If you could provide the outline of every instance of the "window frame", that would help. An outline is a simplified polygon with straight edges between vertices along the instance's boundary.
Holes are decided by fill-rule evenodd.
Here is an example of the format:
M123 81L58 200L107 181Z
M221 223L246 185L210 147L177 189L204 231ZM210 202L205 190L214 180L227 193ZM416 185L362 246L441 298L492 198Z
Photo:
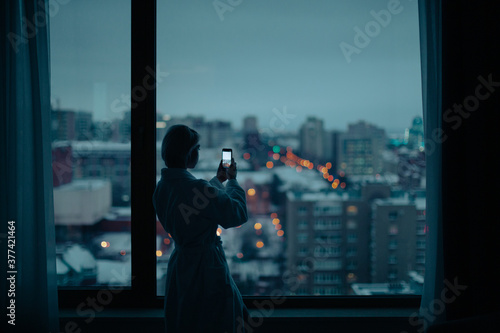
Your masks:
M153 204L152 195L156 186L156 87L147 91L147 95L134 97L134 88L144 86L144 79L150 76L149 71L156 72L156 0L131 0L131 100L133 107L131 113L131 194L131 205L132 279L130 287L66 287L58 290L59 308L75 309L78 315L83 306L87 306L88 299L98 299L103 294L112 295L111 301L103 306L107 308L163 308L164 296L156 296L156 215ZM243 296L243 300L249 309L258 309L261 304L274 304L274 308L343 308L356 307L387 308L398 307L419 308L421 295L390 295L376 296L342 295L335 296L293 295L273 296L268 296Z

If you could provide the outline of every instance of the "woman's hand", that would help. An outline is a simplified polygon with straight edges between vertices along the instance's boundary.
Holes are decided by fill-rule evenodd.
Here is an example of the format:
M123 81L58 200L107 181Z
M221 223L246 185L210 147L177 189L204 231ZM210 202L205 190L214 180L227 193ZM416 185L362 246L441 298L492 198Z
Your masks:
M236 179L237 172L236 163L234 160L234 158L232 158L231 161L231 163L228 169L227 170L227 178L230 179Z
M222 166L222 161L221 161L218 168L216 176L218 180L222 183L228 178L226 170L228 170Z

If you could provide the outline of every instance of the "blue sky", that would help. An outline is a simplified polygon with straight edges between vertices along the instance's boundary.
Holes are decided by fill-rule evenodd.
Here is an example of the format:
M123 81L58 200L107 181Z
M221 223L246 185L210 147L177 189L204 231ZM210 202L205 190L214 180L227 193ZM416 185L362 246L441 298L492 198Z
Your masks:
M413 117L422 114L417 1L373 0L342 1L338 0L220 0L217 12L213 1L199 0L158 0L158 64L160 71L169 73L158 86L157 103L160 112L172 115L192 114L203 115L209 119L231 120L236 128L241 126L243 117L250 114L259 116L259 125L265 127L274 115L273 109L285 110L295 116L287 125L290 130L298 128L305 118L313 115L324 119L325 128L344 130L347 124L363 119L392 131L401 130L410 125ZM93 111L97 117L115 118L126 105L125 101L130 89L130 7L127 1L69 1L51 20L52 88L53 104L58 100L61 107ZM360 46L348 62L341 48L341 43ZM369 43L361 38L356 45L356 26L365 33L368 27ZM371 11L382 14L383 24L377 22ZM390 18L381 13L390 13Z

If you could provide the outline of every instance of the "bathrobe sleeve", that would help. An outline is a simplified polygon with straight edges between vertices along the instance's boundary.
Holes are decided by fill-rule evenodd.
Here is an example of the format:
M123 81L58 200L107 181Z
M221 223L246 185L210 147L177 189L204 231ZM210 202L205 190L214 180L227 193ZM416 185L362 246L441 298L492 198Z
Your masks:
M208 182L202 180L200 192L204 193L210 201L206 208L201 210L201 215L204 215L206 218L215 220L221 226L225 229L242 225L244 223L248 220L245 191L240 186L236 179L229 179L225 187L220 183L218 179L215 177Z

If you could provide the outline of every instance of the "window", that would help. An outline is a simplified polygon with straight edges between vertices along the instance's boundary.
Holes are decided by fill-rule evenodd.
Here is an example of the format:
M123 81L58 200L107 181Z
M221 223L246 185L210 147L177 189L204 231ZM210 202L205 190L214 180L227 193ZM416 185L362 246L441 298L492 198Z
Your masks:
M305 256L309 254L309 248L307 247L300 247L299 250L298 254L302 256Z
M318 257L322 257L326 255L331 256L339 256L341 253L340 247L336 246L316 246L314 249L314 255Z
M339 204L329 203L319 203L315 205L314 210L314 214L315 216L334 215L341 215L342 213L340 202Z
M251 287L265 282L279 289L283 269L312 254L325 257L332 255L339 259L334 266L346 271L347 255L356 256L358 267L366 267L372 254L371 243L387 250L387 242L373 240L369 228L373 221L370 200L364 200L364 191L372 184L392 179L399 164L409 154L414 161L422 159L420 142L414 141L421 133L421 124L413 119L421 113L420 60L417 6L410 2L402 14L394 17L390 25L359 54L344 52L346 44L354 44L354 26L364 27L374 4L361 7L346 2L322 0L312 5L306 0L287 3L285 12L282 3L257 0L239 5L229 2L226 11L214 8L212 2L157 1L157 53L158 69L156 135L157 145L172 124L183 123L196 129L202 136L199 165L192 172L198 178L211 178L222 147L231 147L239 166L238 177L257 191L248 202L249 225L233 230L220 230L227 257L235 258L240 252L246 260L233 260L229 263L231 272L247 271L258 265L273 276L257 273L245 282L241 274L235 274L235 280L243 295L263 295L261 291ZM157 243L162 254L158 259L158 281L163 280L172 240L159 229ZM412 182L399 192L411 192L424 183L410 177ZM370 282L370 275L361 271L356 273L356 283ZM400 179L385 183L394 193L401 188ZM335 293L349 293L349 285L344 280ZM257 237L266 239L262 248L255 248ZM316 291L312 284L303 291L312 296ZM163 163L157 153L157 177ZM310 228L315 235L308 239L304 232ZM348 78L365 77L363 83ZM258 221L263 227L257 230L252 227ZM387 234L389 226L375 234ZM357 258L358 253L368 253L365 258ZM323 260L316 260L314 267L322 264ZM278 257L283 252L287 253L287 258ZM387 256L380 261L387 265ZM346 248L355 244L354 251Z
M398 233L398 226L396 225L390 225L388 231L389 235L397 235Z
M60 4L57 15L50 15L51 109L52 162L54 179L54 209L56 229L56 244L58 284L61 289L114 285L131 287L131 182L130 163L131 153L130 134L131 38L131 2L92 2L91 6L85 2L75 1Z
M346 268L349 270L356 270L358 267L357 261L355 260L348 260L347 263Z
M340 278L339 274L333 273L318 273L314 275L314 282L320 284L327 284L338 283L340 282Z
M303 206L299 206L301 207L298 207L297 211L299 215L307 215L308 211L307 207Z
M306 243L308 239L308 234L306 233L299 233L297 236L298 243Z
M356 256L357 254L357 248L355 247L348 247L346 252L346 256L349 257Z
M313 293L316 295L336 295L341 293L340 289L336 287L314 287Z
M303 220L299 220L298 225L298 229L303 230L308 228L308 220L307 220L301 219Z
M358 208L356 206L352 205L351 205L347 207L347 215L351 216L356 215L357 215L358 211Z
M347 229L352 230L356 229L357 227L357 221L352 219L349 219L346 224Z
M207 154L200 160L198 177L204 177L214 170L210 167L210 155L214 156L218 155L218 148L228 136L235 140L235 155L239 160L239 179L266 179L262 193L270 193L267 197L263 194L262 198L270 201L257 201L255 206L249 207L249 212L260 219L266 214L271 217L264 222L273 224L266 235L271 241L265 243L264 251L274 250L267 245L278 244L272 240L277 240L285 246L292 236L286 234L286 229L292 221L297 225L297 229L307 229L309 224L314 227L314 218L310 218L307 206L313 208L315 204L306 198L307 192L312 192L316 195L321 192L338 195L334 200L343 201L347 192L359 195L355 187L362 183L357 181L355 177L375 177L380 164L376 154L381 151L374 139L360 139L341 156L334 156L333 137L342 142L352 142L341 136L358 135L360 127L366 133L374 123L379 128L386 127L376 119L384 120L391 116L384 112L366 114L360 113L353 116L367 121L351 124L349 120L341 119L331 113L332 107L342 107L342 99L336 99L336 105L329 104L328 99L321 99L321 90L327 90L330 97L332 89L340 96L352 91L363 94L363 83L346 81L342 78L355 76L361 73L366 74L366 62L373 58L367 54L378 48L375 38L370 46L359 54L352 54L350 66L344 66L346 60L339 47L340 40L350 42L347 37L335 35L335 31L351 31L352 26L363 23L364 18L354 13L364 11L360 9L349 9L347 5L341 5L342 9L338 8L339 4L327 1L311 6L307 1L303 2L306 10L318 10L322 16L328 12L320 9L334 7L323 21L319 20L316 24L325 24L324 29L320 26L305 29L301 26L283 27L282 31L290 31L292 36L298 28L302 34L314 37L320 31L330 31L330 36L337 36L323 43L332 49L327 52L312 52L314 48L302 48L312 50L310 54L301 54L286 48L287 57L283 58L272 45L263 51L251 46L247 54L258 60L257 62L233 56L236 49L231 49L221 52L231 32L236 36L241 36L241 32L247 30L238 25L244 23L250 12L264 14L269 10L268 22L279 22L275 19L283 14L282 10L264 2L253 1L251 11L244 12L244 7L233 6L233 10L225 13L222 20L209 1L208 6L190 7L183 2L165 1L158 1L158 31L157 35L158 45L157 64L153 64L144 57L133 55L130 60L130 49L137 50L137 42L142 43L146 54L152 48L150 22L150 15L153 11L146 2L133 1L135 10L130 13L130 2L104 2L90 6L75 1L61 6L59 13L51 19L51 47L59 47L72 54L68 58L63 51L51 55L52 77L52 104L54 109L75 108L75 139L71 142L72 146L65 145L72 134L67 129L67 124L71 124L71 111L64 115L53 112L53 137L64 138L53 143L53 160L55 181L65 184L70 173L66 171L71 160L72 182L82 179L95 178L96 182L90 185L84 181L78 184L79 189L86 188L87 196L100 203L102 210L101 214L110 220L105 222L107 226L114 225L116 233L123 232L118 238L95 238L97 244L90 243L91 248L83 247L89 242L79 240L85 232L92 239L97 229L89 226L57 228L57 240L66 238L71 239L72 249L80 257L99 256L97 266L90 260L81 267L81 275L68 275L60 274L58 278L59 284L73 287L92 286L96 275L109 273L119 267L112 283L124 286L153 292L139 294L150 296L154 291L154 280L158 281L157 295L162 295L162 280L173 243L172 239L158 230L151 242L146 242L148 232L135 230L136 243L132 244L130 237L132 210L140 221L154 221L150 208L149 188L147 175L152 174L151 170L140 169L141 164L149 165L149 160L157 147L149 135L151 128L142 128L141 120L151 124L153 119L156 124L156 139L161 138L169 126L177 121L181 121L197 129L204 129L203 135L205 140L202 152ZM421 92L418 81L420 76L419 61L419 53L417 49L412 56L396 58L405 63L403 76L399 74L392 78L403 77L405 83L413 82L415 87L409 89L410 85L395 81L385 85L380 84L376 85L379 90L370 93L383 99L394 96L410 96L414 92ZM388 40L395 40L389 49L395 54L401 45L418 45L418 37L413 36L417 28L416 7L407 6L404 12L407 16L405 22L412 22L412 27L400 26L402 20L393 20L389 29L383 32ZM264 102L257 108L246 103L247 89L235 83L219 85L220 82L229 82L233 77L242 82L252 77L257 78L254 82L268 81L270 85L284 89L274 91L273 102ZM356 260L346 259L345 252L334 259L326 255L314 261L314 269L330 274L335 271L348 272L364 265L363 259ZM365 221L364 209L346 209L345 216L332 220L333 211L320 211L327 222L323 226L333 227L337 233L342 231L341 219L347 218L347 214L356 215L356 219L346 225L347 229L362 228L372 223L372 218L370 213ZM130 96L134 94L130 88L141 87L149 65L156 65L157 83L157 91L147 91L145 107L141 102L137 108L128 113L133 103ZM281 83L288 81L294 85L289 91L295 91L309 87L303 83L313 80L325 83L319 89L308 91L319 98L315 100L324 102L323 106L299 113L300 105L305 105L310 102L298 94L285 95L285 87ZM411 120L414 115L420 113L419 103L421 96L414 96L401 101L393 100L395 108L385 107L382 109L402 115L400 119ZM293 294L312 296L348 294L342 278L338 287L320 286L300 286ZM420 147L411 146L411 134L405 144L405 138L400 135L408 125L396 122L393 128L400 129L391 134L390 144L403 148L409 148L412 153ZM100 80L88 81L89 88L79 90L73 89L78 83L75 77L81 78L79 73L89 67L93 67L87 74L92 75L99 71L94 77ZM379 74L400 69L402 63L392 66L389 60L385 65L374 64L372 82L378 82ZM310 59L313 53L319 55L324 54L328 65L340 66L343 72L336 75L324 70L318 61ZM76 5L81 17L99 18L98 13L104 13L109 25L105 25L101 20L92 20L93 27L87 28L78 21L74 20ZM320 121L325 121L316 131L318 141L312 143L301 128ZM145 151L130 152L134 142L134 132L137 145L138 132L144 129ZM297 206L289 207L278 201L274 202L276 198L284 195L290 190ZM131 37L136 44L131 49L130 16L143 17L142 22L131 29L141 38ZM252 262L258 264L275 274L279 278L282 271L263 259ZM132 280L130 276L131 261L127 261L132 252L132 245L134 245L134 254L141 259L133 261L138 275ZM98 113L104 108L119 120L96 120L94 113ZM347 240L345 233L326 235L326 241L333 243L341 243ZM351 18L346 22L331 28L332 13ZM288 38L275 37L271 34L269 40L274 39L271 44L278 46L284 44L293 46ZM202 62L195 57L202 48L213 50ZM93 148L100 148L97 142L106 142L99 156L94 151L90 151L89 138L93 140ZM297 247L295 253L303 253L302 259L313 252L311 248ZM76 53L74 49L83 44L89 45L88 53ZM61 208L67 196L58 191L59 196L54 198ZM269 35L263 26L255 29L256 37ZM120 73L107 76L103 85L102 68ZM300 115L312 115L317 121L298 121ZM138 74L131 76L135 79L130 82L131 68L136 72L140 69L144 75L138 80ZM254 294L255 290L241 288L244 298ZM226 248L227 258L237 258L237 247L234 252ZM82 222L89 210L82 209L78 213L81 218L74 220ZM233 235L223 230L223 235L226 246ZM94 52L95 58L86 56L96 48L100 50L106 47L106 52ZM299 71L290 71L282 59L290 59L290 65ZM92 32L92 39L85 43L80 42L86 38L86 32ZM229 267L236 277L238 270L237 263ZM260 171L254 170L252 166L254 162L261 162ZM356 273L357 282L366 282L362 274ZM260 135L251 132L253 119ZM157 105L147 104L153 96L157 96ZM196 34L207 39L201 43L194 38ZM116 298L128 296L126 287ZM196 20L208 29L196 29ZM373 105L385 105L381 100L372 100ZM119 257L116 257L115 244L120 244ZM289 123L279 123L273 118L289 120ZM58 270L64 263L59 256L57 264ZM159 172L163 162L159 160L155 169ZM155 266L150 264L149 254L153 254ZM312 43L314 38L305 37L304 43ZM366 87L368 92L374 86L366 81ZM131 189L133 180L137 182L132 196ZM119 57L112 56L116 50L122 50ZM264 68L267 61L272 65L272 70ZM69 97L79 101L72 104L67 101ZM419 220L425 222L425 214L419 214ZM399 113L402 105L409 114ZM221 34L213 34L209 31L212 27ZM81 34L78 38L71 34L79 30ZM252 38L249 34L244 40L251 43ZM114 33L111 39L102 32ZM209 41L209 35L217 36L216 40ZM425 256L419 256L416 260L424 262ZM284 231L286 237L279 236L278 231ZM74 30L65 29L65 27L73 24ZM348 170L358 173L362 176L349 174ZM259 68L268 73L260 76ZM67 86L66 93L62 93L63 84ZM328 110L325 116L321 111L322 107ZM324 253L339 253L335 250L328 250ZM218 105L214 104L213 100L224 101ZM397 30L397 38L389 38ZM371 4L364 12L368 12L373 9ZM222 65L215 61L217 57L221 58ZM275 145L279 147L279 153L274 152ZM334 82L334 77L340 77L341 81ZM320 229L320 233L328 232L328 229ZM388 87L386 92L380 90L381 87ZM199 100L199 105L192 104L194 100ZM157 301L158 306L162 305L163 299ZM406 43L397 43L399 37ZM358 110L367 110L361 104ZM341 133L335 133L334 129L341 129ZM255 233L252 223L248 223L252 228L251 232ZM411 29L411 33L407 34L404 29ZM287 75L293 75L293 79L288 80ZM134 116L141 121L131 121ZM249 158L245 159L245 153L251 154ZM324 141L320 150L318 143ZM387 257L381 259L386 265ZM316 12L308 15L315 18ZM314 162L313 157L318 158L318 163ZM279 224L282 228L278 230L275 226ZM375 253L370 253L370 257L376 257ZM281 288L286 294L290 290ZM396 155L396 162L402 159ZM388 244L379 242L381 247ZM228 71L220 71L224 66ZM402 95L402 87L407 89ZM239 129L247 128L247 133ZM315 235L315 239L325 239ZM256 118L246 117L255 114ZM99 192L106 194L98 197ZM304 10L304 19L308 16ZM255 22L252 18L246 22ZM235 91L233 87L238 87L239 91ZM89 207L80 204L80 208ZM341 163L341 158L348 162ZM235 48L242 46L236 43ZM313 77L314 72L320 75ZM120 81L119 87L114 85ZM265 101L257 97L255 100ZM111 208L106 210L108 203ZM158 114L153 113L157 108ZM151 283L151 276L155 277ZM412 130L407 133L416 133ZM100 265L104 262L109 265ZM257 96L257 91L252 91ZM273 153L269 155L271 149Z
M347 242L350 243L356 243L358 238L358 235L355 233L348 233L347 236Z
M323 244L324 243L340 243L342 240L342 235L339 233L335 233L331 234L327 233L316 233L315 236L315 242Z

